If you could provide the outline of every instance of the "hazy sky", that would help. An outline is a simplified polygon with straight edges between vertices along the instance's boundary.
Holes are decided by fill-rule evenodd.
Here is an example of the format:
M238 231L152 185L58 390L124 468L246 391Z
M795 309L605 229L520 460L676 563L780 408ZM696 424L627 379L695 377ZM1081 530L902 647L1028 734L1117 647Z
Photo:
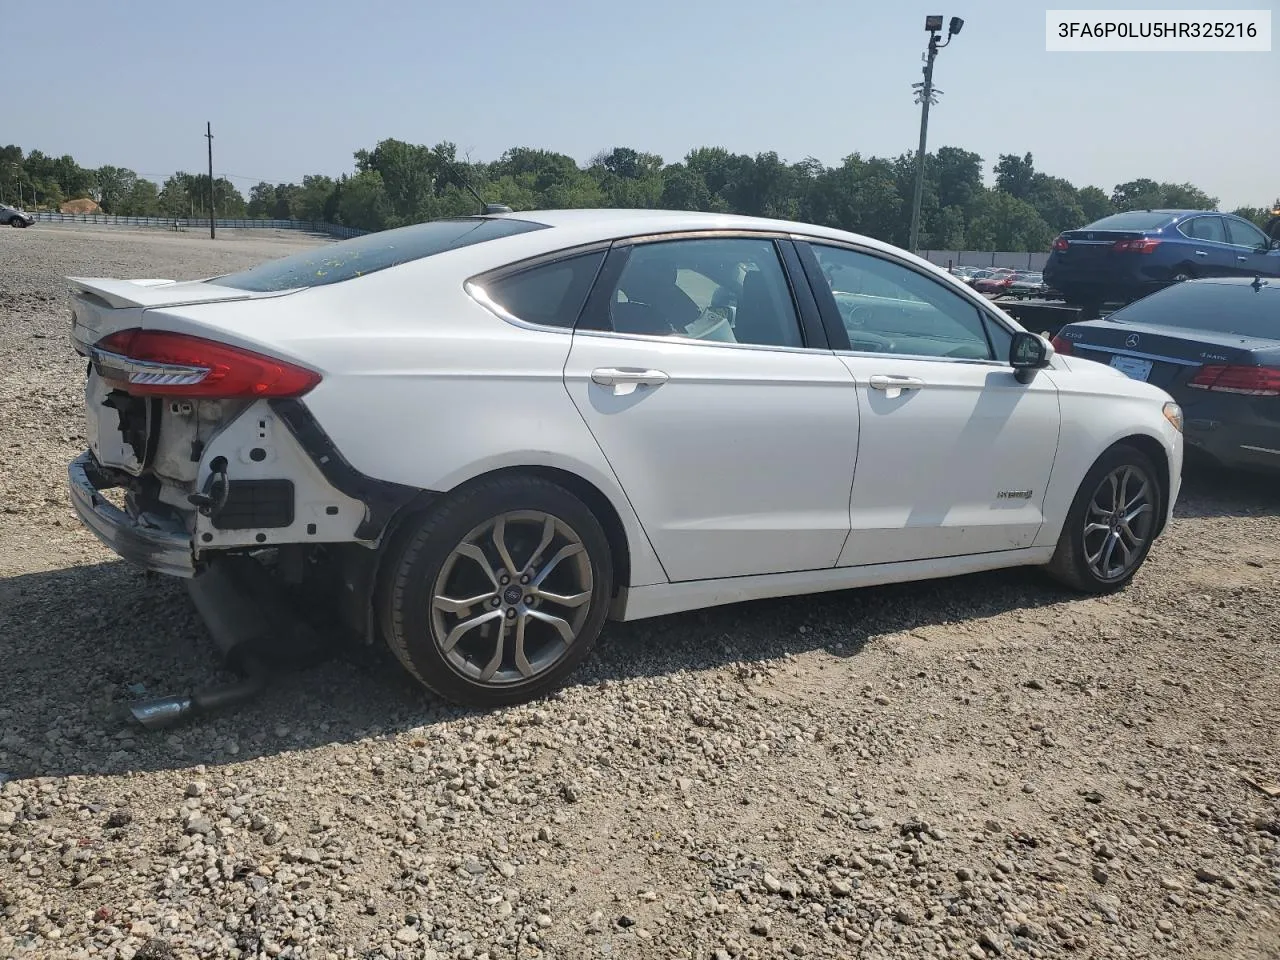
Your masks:
M934 81L945 93L931 115L929 146L953 145L980 153L987 177L998 154L1033 152L1038 170L1106 188L1139 177L1194 183L1219 198L1221 207L1270 204L1280 193L1280 45L1268 53L1210 54L1045 53L1045 8L1196 8L1180 3L957 0L930 5L862 0L568 0L464 2L365 0L219 0L129 0L115 4L70 0L0 1L5 76L0 141L76 157L83 165L119 164L159 180L175 170L205 168L204 121L214 124L216 169L246 192L254 182L350 171L353 151L389 137L428 144L450 139L475 160L492 160L510 146L543 147L586 160L604 148L625 144L676 161L695 145L717 145L748 154L772 149L791 162L810 155L832 165L851 152L891 156L916 148L919 117L909 86L920 79L925 13L964 16L965 29L939 57ZM1200 1L1203 7L1270 9L1278 29L1277 0Z

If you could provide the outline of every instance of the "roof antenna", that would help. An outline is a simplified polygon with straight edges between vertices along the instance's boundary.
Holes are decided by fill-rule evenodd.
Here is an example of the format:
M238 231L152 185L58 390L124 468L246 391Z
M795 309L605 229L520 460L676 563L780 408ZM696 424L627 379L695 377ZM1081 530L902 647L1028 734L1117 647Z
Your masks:
M467 190L481 206L482 215L509 213L513 212L510 207L502 204L495 204L487 203L470 182L457 168L450 160L441 155L441 159L448 169L455 182Z

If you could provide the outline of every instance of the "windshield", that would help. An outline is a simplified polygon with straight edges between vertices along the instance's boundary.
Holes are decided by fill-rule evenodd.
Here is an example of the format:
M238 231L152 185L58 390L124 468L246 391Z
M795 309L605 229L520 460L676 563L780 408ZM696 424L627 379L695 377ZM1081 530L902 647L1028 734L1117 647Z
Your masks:
M1121 323L1136 323L1233 335L1248 338L1280 339L1280 285L1269 283L1256 287L1247 283L1217 283L1200 281L1180 283L1123 307L1110 315L1110 321Z
M1169 213L1156 213L1148 211L1132 211L1107 216L1080 229L1091 230L1152 230L1162 227L1167 224L1173 219Z
M472 217L435 221L369 234L316 248L264 263L244 271L212 279L209 283L257 292L274 292L336 283L450 250L494 239L545 228L545 224L516 219Z

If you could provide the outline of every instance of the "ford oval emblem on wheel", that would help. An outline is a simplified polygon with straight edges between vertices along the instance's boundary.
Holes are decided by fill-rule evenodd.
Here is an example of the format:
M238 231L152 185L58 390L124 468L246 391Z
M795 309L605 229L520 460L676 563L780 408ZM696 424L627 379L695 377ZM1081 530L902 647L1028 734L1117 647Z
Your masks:
M1130 348L1137 347L1139 342L1139 335L1135 333L1128 336L1125 341L1125 345Z

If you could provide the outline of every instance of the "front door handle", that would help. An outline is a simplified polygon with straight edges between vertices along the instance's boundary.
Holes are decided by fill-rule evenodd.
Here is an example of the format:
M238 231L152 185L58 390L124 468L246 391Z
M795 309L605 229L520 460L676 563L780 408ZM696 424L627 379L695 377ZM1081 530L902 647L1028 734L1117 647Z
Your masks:
M1237 256L1237 259L1236 257L1237 262L1247 262L1248 258L1245 256Z
M888 399L892 399L901 395L904 390L918 390L924 387L924 381L918 378L913 377L889 375L874 375L869 378L869 386L873 389L883 391Z
M1196 250L1194 254L1198 257L1207 257L1208 253L1204 251Z
M625 368L597 368L591 372L591 380L598 385L614 387L614 393L620 395L631 394L638 386L660 386L669 380L668 374L661 370Z

